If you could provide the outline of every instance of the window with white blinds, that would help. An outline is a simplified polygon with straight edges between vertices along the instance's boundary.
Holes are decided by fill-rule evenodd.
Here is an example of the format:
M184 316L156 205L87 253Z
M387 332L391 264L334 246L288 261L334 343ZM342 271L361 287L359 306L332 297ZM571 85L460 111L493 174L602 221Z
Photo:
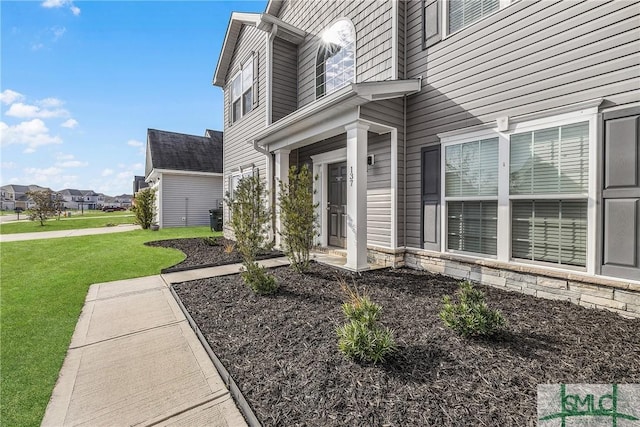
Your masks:
M491 138L445 146L445 199L447 203L447 248L450 250L493 255L497 254L497 206L498 184L498 138Z
M498 192L498 137L482 140L447 146L445 150L445 196L450 197L479 196L497 196Z
M514 200L512 204L512 257L568 265L585 266L586 262L587 228L587 200Z
M479 20L483 17L500 9L500 0L449 0L448 5L448 33L453 33Z
M586 266L587 225L588 165L589 139L589 122L578 123L510 135L510 180L512 243L512 257L560 264Z
M510 144L510 194L514 195L531 194L586 194L588 185L588 156L589 122L573 124L511 135Z
M253 109L253 95L254 67L253 57L252 57L243 64L241 69L233 79L231 86L231 122L234 123Z
M452 201L447 203L447 249L452 250L492 255L497 255L497 201Z

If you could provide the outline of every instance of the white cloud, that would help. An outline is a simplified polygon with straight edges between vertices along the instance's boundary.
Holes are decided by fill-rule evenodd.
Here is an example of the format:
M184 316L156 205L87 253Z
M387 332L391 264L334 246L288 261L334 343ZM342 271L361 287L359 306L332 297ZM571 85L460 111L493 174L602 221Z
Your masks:
M68 120L62 123L61 126L67 128L72 129L78 126L79 124L77 120L73 119L68 119Z
M51 28L51 32L52 32L54 37L53 41L57 41L59 39L66 33L66 28L64 27L60 27L56 26Z
M69 7L70 11L77 17L80 13L80 9L74 5L72 0L44 0L41 5L46 8L54 8Z
M0 164L0 168L2 168L4 170L15 169L17 168L17 164L13 162L3 162L1 163Z
M44 46L44 44L42 43L33 43L31 47L32 50L35 51L42 49Z
M7 116L21 118L44 118L67 117L69 116L69 112L63 108L55 107L48 107L42 108L36 105L25 104L20 102L16 102L11 105L9 109L5 114ZM41 101L46 105L53 102L54 98Z
M49 98L45 98L36 102L38 105L44 108L56 108L61 107L65 103L64 102L56 98L50 97Z
M38 183L38 185L55 189L78 187L80 184L78 175L65 175L64 170L58 167L49 167L47 168L27 168L23 170L23 176L16 182L21 182Z
M134 139L132 139L127 142L127 143L129 146L136 147L141 147L145 144L144 143Z
M37 147L53 144L62 144L61 138L57 136L53 136L49 134L49 130L41 119L32 119L34 120L22 122L16 125L10 126L3 122L0 122L0 145L5 146L15 144L26 145L25 153L33 153Z
M87 167L89 162L85 162L76 160L70 160L68 161L60 162L56 163L57 168L58 167L65 168L70 168Z
M23 100L25 96L15 91L9 89L5 89L4 91L0 93L0 101L4 104L11 104L17 101Z
M74 159L74 155L70 154L58 153L56 155L56 159L59 161L72 160Z
M114 171L111 169L107 168L103 170L101 175L104 177L110 176L114 174Z

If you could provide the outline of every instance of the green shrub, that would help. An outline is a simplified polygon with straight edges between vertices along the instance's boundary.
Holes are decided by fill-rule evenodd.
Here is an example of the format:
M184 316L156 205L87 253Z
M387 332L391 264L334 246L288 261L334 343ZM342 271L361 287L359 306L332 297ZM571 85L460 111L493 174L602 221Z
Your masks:
M155 212L155 190L150 188L146 188L135 194L134 203L132 210L135 216L135 222L140 225L144 229L149 229L154 222Z
M443 297L443 308L439 314L445 325L464 337L485 336L490 336L506 325L506 321L500 312L489 308L485 301L483 292L474 288L472 284L468 281L459 282L459 288L456 293L459 302L455 304L450 296Z
M256 264L256 258L259 253L270 250L274 244L268 241L269 224L271 220L271 213L266 204L267 195L265 184L256 175L240 179L232 195L227 194L226 201L230 209L230 223L235 236L237 249L241 256L244 269L242 276L245 283L255 292L259 294L267 294L275 292L278 286L274 277L266 272L264 268Z
M381 307L370 300L369 296L360 296L358 292L349 288L345 281L341 279L341 287L348 299L342 306L342 310L349 322L337 328L336 332L338 336L338 348L346 357L359 361L377 363L385 361L385 357L396 350L396 345L393 337L393 333L389 328L380 326L377 322L381 312Z
M208 236L210 237L206 237L202 238L203 241L206 245L211 246L220 246L220 241L219 237L214 237Z
M311 175L305 163L298 171L295 165L291 167L288 173L288 183L279 182L279 205L282 224L282 229L278 231L282 239L282 249L289 259L294 270L301 273L307 271L309 266L310 250L313 245L313 239L317 234L316 230L317 220L316 210L319 204L313 204L313 192Z
M278 288L278 284L274 276L267 273L265 268L261 266L256 261L248 265L244 264L244 270L240 273L243 280L256 294L263 295L267 295L276 292Z

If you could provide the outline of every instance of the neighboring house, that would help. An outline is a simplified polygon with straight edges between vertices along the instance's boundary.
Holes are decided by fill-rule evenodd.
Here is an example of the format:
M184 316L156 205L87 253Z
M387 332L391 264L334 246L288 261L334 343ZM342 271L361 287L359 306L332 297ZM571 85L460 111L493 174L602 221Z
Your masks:
M148 184L145 180L145 176L134 176L133 187L133 192L134 198L138 191L139 191L150 186Z
M63 189L57 193L61 196L63 203L63 207L66 209L75 209L73 210L89 209L87 204L85 200L85 197L82 191L77 189Z
M149 128L147 138L145 179L156 192L156 221L161 228L168 227L203 225L209 224L209 210L220 206L223 198L222 168L223 132L207 130L204 137L150 129Z
M33 191L53 191L49 188L47 188L36 185L28 185L30 186L10 184L0 187L2 195L2 210L12 210L16 208L29 209L35 205L31 199L27 195L28 192Z
M121 195L116 196L113 198L114 204L114 206L116 206L128 209L131 208L133 200L133 196L128 194L123 194Z
M101 195L91 190L81 190L82 195L85 203L84 208L85 209L95 210L100 203L100 197ZM101 198L104 200L104 197Z
M313 169L320 224L319 246L346 247L346 266L353 270L366 270L368 258L395 266L406 265L551 298L567 299L589 306L603 306L631 315L640 309L640 228L640 67L640 2L474 0L372 1L326 2L271 0L263 13L232 13L212 84L224 88L224 151L225 189L231 191L241 176L258 173L273 193L278 180L286 181L288 166L307 164Z

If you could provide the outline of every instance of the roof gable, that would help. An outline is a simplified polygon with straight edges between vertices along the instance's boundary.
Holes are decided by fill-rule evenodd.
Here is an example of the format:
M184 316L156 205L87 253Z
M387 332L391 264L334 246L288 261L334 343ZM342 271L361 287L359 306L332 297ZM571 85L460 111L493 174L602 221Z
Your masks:
M153 129L148 129L147 141L151 164L148 170L159 169L215 173L223 173L222 157L223 133L218 131L207 132L211 137L196 136Z

